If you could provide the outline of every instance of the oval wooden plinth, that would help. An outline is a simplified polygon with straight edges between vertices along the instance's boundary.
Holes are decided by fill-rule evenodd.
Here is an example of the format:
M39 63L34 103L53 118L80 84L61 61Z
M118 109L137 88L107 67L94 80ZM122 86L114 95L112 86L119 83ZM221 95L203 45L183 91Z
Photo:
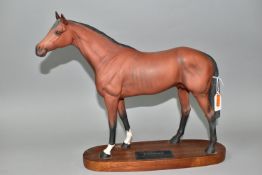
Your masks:
M204 151L208 145L208 140L183 140L178 144L172 144L165 140L163 141L153 141L135 142L131 144L131 148L127 149L122 149L120 144L117 144L111 153L112 155L111 159L104 160L99 158L99 154L107 145L98 146L91 148L84 152L83 157L83 161L86 168L91 170L98 171L139 171L154 170L171 169L204 166L215 164L222 162L225 158L226 149L222 144L218 143L216 145L216 153L208 155ZM137 157L138 154L147 156L141 158ZM164 152L171 153L172 156L165 155Z

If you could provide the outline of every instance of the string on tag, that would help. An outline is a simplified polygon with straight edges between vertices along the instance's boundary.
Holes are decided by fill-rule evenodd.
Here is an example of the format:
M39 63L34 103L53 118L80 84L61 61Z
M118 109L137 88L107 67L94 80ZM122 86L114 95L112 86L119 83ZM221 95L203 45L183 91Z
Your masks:
M222 100L220 92L220 84L224 85L222 80L221 78L217 76L213 76L214 79L216 79L216 93L214 97L214 111L218 111L222 109Z
M221 88L220 84L224 85L224 84L221 78L217 76L213 76L214 79L216 79L216 92L219 93L220 93L220 88L221 90L220 86Z

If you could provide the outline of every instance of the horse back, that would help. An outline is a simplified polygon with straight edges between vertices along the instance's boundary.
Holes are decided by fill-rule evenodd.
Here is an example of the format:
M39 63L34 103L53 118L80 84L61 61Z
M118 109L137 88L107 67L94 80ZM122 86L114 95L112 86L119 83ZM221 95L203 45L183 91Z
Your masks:
M104 89L113 94L123 97L147 94L153 94L161 92L171 87L176 86L181 87L193 92L198 92L203 91L209 87L208 83L212 77L212 63L208 57L202 52L194 49L184 47L176 48L158 52L142 52L135 50L129 50L118 55L115 61L108 65L108 71L103 74L111 78L108 78L107 82L103 88Z
M213 67L212 62L207 55L200 51L193 49L185 47L181 47L158 52L140 52L133 55L122 68L123 79L122 84L123 95L131 96L135 95L146 94L152 94L160 92L174 86L182 87L194 92L204 91L204 90L208 89L210 78L212 78L213 71Z

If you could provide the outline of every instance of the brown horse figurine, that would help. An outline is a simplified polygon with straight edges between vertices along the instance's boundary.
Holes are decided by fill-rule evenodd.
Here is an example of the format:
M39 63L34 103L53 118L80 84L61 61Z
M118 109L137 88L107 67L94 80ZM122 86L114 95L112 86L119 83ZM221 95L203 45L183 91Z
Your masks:
M216 133L216 120L220 115L220 111L215 111L213 105L218 84L218 69L215 61L209 55L197 50L185 47L180 47L158 52L142 52L126 45L121 44L111 38L102 32L91 26L66 19L62 13L60 17L56 12L56 22L45 37L36 47L36 56L44 57L50 51L70 45L73 45L79 49L82 54L91 65L95 73L95 82L97 90L104 100L107 109L110 132L109 143L107 147L100 154L101 159L111 158L111 151L115 144L117 113L118 113L124 125L127 135L121 147L125 149L129 148L132 136L126 112L124 100L127 97L145 94L155 94L175 86L178 90L178 95L181 107L181 119L178 131L175 136L171 138L170 143L177 144L184 133L185 126L190 112L189 93L191 92L196 99L204 113L209 123L210 135L210 141L206 151L207 155L215 152L215 145L217 140Z

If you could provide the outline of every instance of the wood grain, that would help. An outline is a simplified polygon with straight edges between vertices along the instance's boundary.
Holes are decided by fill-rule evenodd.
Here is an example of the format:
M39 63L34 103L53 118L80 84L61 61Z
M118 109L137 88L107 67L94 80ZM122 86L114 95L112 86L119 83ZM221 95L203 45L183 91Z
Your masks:
M218 143L216 145L216 153L208 155L204 151L208 144L208 140L182 140L178 145L171 144L166 140L161 141L152 141L136 142L132 143L131 148L126 150L122 149L120 144L117 144L112 151L112 155L111 159L103 160L99 158L99 154L107 145L98 146L91 148L84 152L83 157L83 162L86 168L91 170L98 171L140 171L155 170L168 169L185 168L192 167L205 166L215 164L222 162L225 158L226 149L222 144ZM136 160L135 152L139 151L162 151L165 150L169 150L173 152L174 158L149 159L141 160Z

